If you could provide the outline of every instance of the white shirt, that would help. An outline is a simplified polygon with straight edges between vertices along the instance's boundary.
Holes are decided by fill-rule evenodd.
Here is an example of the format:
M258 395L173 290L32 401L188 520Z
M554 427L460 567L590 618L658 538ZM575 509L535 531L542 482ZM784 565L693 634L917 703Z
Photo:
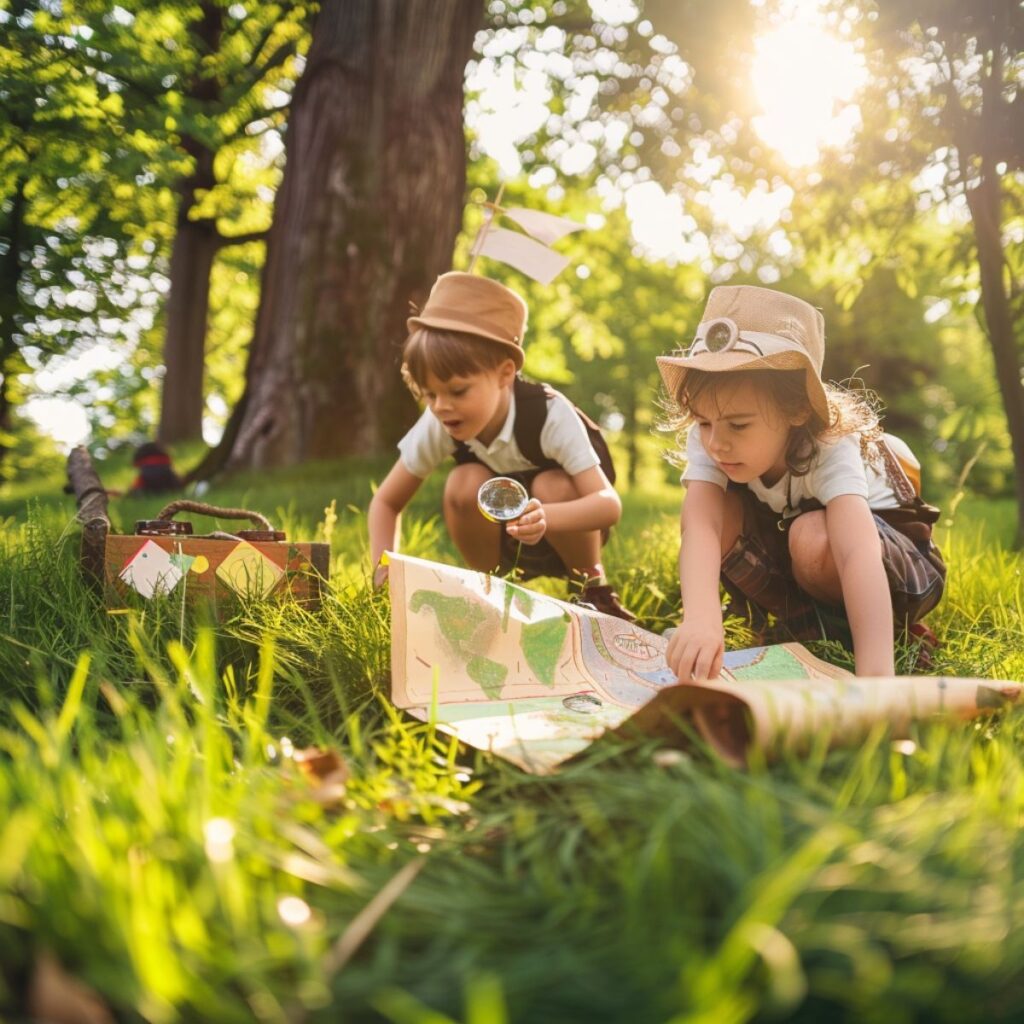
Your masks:
M554 391L547 400L547 416L540 435L540 449L546 457L556 462L571 477L601 463L591 443L585 427L571 403L560 393ZM425 478L455 451L456 443L429 409L425 409L416 423L398 443L400 460L408 471L416 477ZM492 442L486 446L475 438L465 442L471 452L497 474L503 474L533 470L538 468L523 455L515 441L514 430L516 407L515 396L512 392L505 422Z
M829 443L819 442L818 453L806 475L794 476L787 471L772 487L766 487L758 477L746 485L757 498L778 513L797 514L802 499L816 499L824 506L840 495L853 494L865 497L871 509L887 509L899 507L899 502L888 481L883 465L865 461L861 454L859 434L853 433ZM698 425L694 424L690 429L687 440L687 464L681 478L684 484L695 479L717 484L725 489L729 481L727 475L714 463L702 444ZM894 453L914 466L920 465L905 442L891 434L885 434L884 438Z

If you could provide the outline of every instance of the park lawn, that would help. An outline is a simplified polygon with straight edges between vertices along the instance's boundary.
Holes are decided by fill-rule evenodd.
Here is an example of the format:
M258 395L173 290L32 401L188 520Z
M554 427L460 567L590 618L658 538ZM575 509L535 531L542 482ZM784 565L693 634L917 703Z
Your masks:
M127 1021L654 1021L1018 1019L1024 991L1024 766L1021 712L968 726L927 725L897 749L880 729L860 747L735 772L699 750L686 755L649 742L602 741L555 778L536 779L402 718L387 703L388 602L366 586L365 506L377 463L347 463L235 479L203 495L214 504L256 507L300 540L331 532L333 594L320 614L258 602L216 627L182 619L173 598L111 616L79 578L73 502L47 480L0 505L0 809L0 1013L17 1018L34 964L50 953ZM951 569L946 599L932 620L943 641L935 672L1024 680L1021 557L1002 547L1013 521L1004 506L967 497L939 534ZM625 494L625 522L615 531L606 562L624 598L655 630L675 621L679 608L674 564L678 494L667 484ZM405 550L447 561L453 552L436 515L440 483L431 480L406 515ZM344 793L313 784L291 754L308 744L337 748L349 769ZM110 509L121 530L155 512L161 502L123 499ZM379 900L400 891L395 903L377 918Z

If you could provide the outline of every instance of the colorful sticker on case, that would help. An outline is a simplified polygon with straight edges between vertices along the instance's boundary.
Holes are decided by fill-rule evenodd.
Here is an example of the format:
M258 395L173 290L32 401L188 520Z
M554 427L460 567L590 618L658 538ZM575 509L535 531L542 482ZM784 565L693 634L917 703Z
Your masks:
M148 599L158 594L167 594L174 590L183 573L170 554L153 541L146 541L126 564L119 575L120 579L137 591L142 596Z
M241 541L227 556L216 570L217 577L227 586L242 597L267 597L283 576L284 571L257 549L247 542Z

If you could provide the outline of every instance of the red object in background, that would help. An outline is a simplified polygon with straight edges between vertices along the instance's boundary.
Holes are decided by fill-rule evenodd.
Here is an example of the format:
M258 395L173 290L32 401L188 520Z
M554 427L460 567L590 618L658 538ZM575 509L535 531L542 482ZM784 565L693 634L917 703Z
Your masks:
M136 493L159 493L180 490L184 484L172 466L170 456L158 442L147 442L136 450L132 463L139 471L129 490Z

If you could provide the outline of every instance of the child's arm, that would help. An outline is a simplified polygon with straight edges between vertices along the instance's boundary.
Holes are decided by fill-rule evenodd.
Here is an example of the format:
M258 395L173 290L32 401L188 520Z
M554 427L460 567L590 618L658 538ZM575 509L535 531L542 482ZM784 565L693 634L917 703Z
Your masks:
M720 674L724 652L724 636L719 585L725 493L719 485L695 479L689 483L683 503L681 518L682 535L679 561L680 585L684 614L683 620L671 638L666 653L668 665L681 682L713 678Z
M387 578L387 567L379 565L380 557L385 550L398 550L401 513L422 483L422 479L412 474L399 459L374 494L368 509L368 524L371 560L374 573L374 586L381 586Z
M508 535L527 544L535 544L547 533L565 533L603 529L617 523L621 516L621 502L619 496L599 466L594 466L570 477L580 497L567 501L541 503L533 499L522 517L507 526Z
M880 539L870 508L863 497L856 495L840 495L826 505L826 524L832 553L842 588L843 599L853 638L856 670L861 676L890 676L894 674L893 618L891 595L882 559Z

